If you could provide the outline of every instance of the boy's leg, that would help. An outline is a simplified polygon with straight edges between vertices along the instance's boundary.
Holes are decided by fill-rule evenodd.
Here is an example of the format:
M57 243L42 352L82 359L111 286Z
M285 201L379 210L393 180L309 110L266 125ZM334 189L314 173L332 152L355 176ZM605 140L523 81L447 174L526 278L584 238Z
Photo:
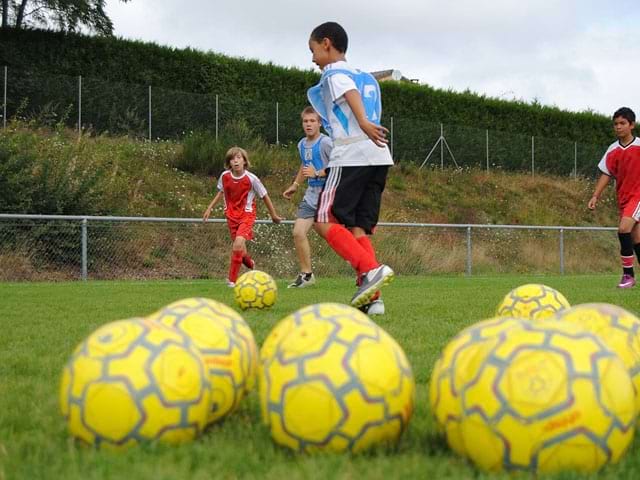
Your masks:
M633 228L631 233L634 246L634 250L639 263L640 263L640 227L638 223L637 222Z
M363 229L359 227L356 227L351 230L356 239L364 249L372 255L377 262L376 254L373 246L371 242L369 237ZM372 303L377 301L382 302L380 299L380 290L370 299ZM361 273L359 272L356 279L356 284L358 287L361 286ZM384 314L384 307L376 309L376 314ZM367 312L369 310L367 307Z
M310 247L307 235L314 223L314 218L297 218L294 223L293 234L294 243L300 267L300 272L305 273L312 273Z
M623 216L620 221L618 235L620 243L620 254L623 271L623 275L618 285L619 288L629 288L635 285L634 271L633 267L634 259L634 242L632 236L632 232L636 225L636 221L633 217Z
M375 250L369 239L368 235L372 234L378 221L382 194L385 186L388 172L388 166L367 167L363 192L355 211L355 226L352 231L361 245L377 262ZM395 272L385 265L386 271L375 273L368 273L362 277L362 284L352 300L352 304L359 303L358 297L361 293L364 297L369 297L367 302L361 304L365 306L377 300L380 295L379 291L366 284L372 282L379 287L392 281ZM382 282L377 282L382 274L383 278ZM385 312L382 308L380 313ZM362 294L363 289L367 291Z
M353 235L345 226L353 226L355 219L355 209L361 193L362 181L360 177L361 167L331 167L325 185L320 197L316 219L316 231L326 240L329 245L337 254L350 263L356 272L366 272L378 266L374 258L362 248Z
M242 247L241 248L243 252L241 262L243 264L249 269L255 269L255 263L249 254L246 247L246 241L253 239L253 226L255 222L255 216L251 215L248 215L239 222L235 239L241 238Z
M300 267L300 271L295 280L287 286L290 288L303 288L315 284L315 278L312 271L310 247L307 235L314 224L314 218L299 218L295 220L293 231L294 244Z
M249 269L254 269L256 264L248 252L248 251L243 255L242 260L242 264Z
M236 236L233 242L232 247L231 262L229 271L228 282L230 286L236 282L244 254L246 253L246 241L244 237L240 236Z

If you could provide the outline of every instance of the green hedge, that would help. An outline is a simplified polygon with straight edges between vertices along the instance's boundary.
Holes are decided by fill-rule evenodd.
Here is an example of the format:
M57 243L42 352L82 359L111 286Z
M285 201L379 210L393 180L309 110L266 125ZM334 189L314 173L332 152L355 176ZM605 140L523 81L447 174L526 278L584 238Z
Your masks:
M306 90L318 80L318 73L187 49L178 49L112 37L95 37L35 30L19 31L9 29L0 31L0 64L9 66L9 116L26 112L30 116L64 116L71 125L77 117L77 75L83 75L83 126L100 131L146 136L148 132L147 88L151 84L153 93L153 136L161 138L181 137L192 131L215 130L215 95L219 96L219 130L226 123L243 119L268 142L292 143L301 136L298 114L306 103ZM463 166L483 165L485 161L484 130L489 129L495 142L499 137L502 144L491 152L490 163L504 169L527 169L530 165L528 150L531 135L552 144L552 139L561 139L558 144L540 151L539 168L565 174L573 170L574 142L579 142L581 153L577 172L591 172L598 156L612 140L610 121L608 117L588 112L574 113L536 104L498 100L469 92L459 93L435 89L425 85L386 82L382 84L385 125L394 119L394 151L398 160L422 161L439 136L439 123L445 123L453 149ZM275 102L279 104L278 133L275 127ZM516 151L507 146L512 140L521 147Z

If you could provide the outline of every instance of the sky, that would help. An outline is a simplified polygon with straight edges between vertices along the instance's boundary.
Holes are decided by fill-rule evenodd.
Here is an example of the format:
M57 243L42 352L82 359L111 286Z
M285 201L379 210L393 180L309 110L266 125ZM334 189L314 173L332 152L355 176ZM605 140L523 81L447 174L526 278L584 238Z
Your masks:
M107 0L107 13L113 21L116 36L180 48L186 47L307 70L317 68L312 64L307 42L312 28L326 21L338 21L350 35L347 59L354 67L369 71L396 69L407 77L440 89L472 92L494 98L538 103L572 111L594 111L608 116L621 106L629 106L640 115L640 63L635 48L640 30L640 11L634 1L564 0L333 0L310 2L287 0L213 0L132 0L128 3Z

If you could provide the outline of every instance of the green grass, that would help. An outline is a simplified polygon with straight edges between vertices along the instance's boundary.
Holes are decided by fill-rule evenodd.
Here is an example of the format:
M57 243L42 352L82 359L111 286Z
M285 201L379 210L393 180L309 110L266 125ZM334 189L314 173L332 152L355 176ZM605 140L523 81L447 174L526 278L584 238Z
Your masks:
M417 408L408 430L398 447L354 456L346 455L297 456L275 446L260 421L257 394L251 394L236 413L192 444L177 447L146 445L121 454L100 452L76 446L69 437L58 408L58 381L63 366L75 345L101 324L117 319L146 315L164 305L183 297L206 296L232 305L232 292L219 281L120 282L0 284L0 479L37 479L42 478L97 479L129 477L133 479L278 478L486 478L474 468L451 453L437 436L428 411L427 387L432 365L444 343L463 327L491 315L504 294L516 285L532 281L545 283L562 291L572 304L598 301L617 304L635 312L640 312L640 298L635 291L615 290L616 276L475 277L401 277L384 291L387 315L376 319L404 348L412 364L417 382ZM348 302L353 288L351 279L321 279L318 286L303 290L286 290L284 281L279 283L280 299L270 311L250 311L243 314L260 343L278 320L304 305L326 301ZM640 478L640 447L637 441L620 465L605 469L597 478ZM577 475L565 474L555 478L582 478Z

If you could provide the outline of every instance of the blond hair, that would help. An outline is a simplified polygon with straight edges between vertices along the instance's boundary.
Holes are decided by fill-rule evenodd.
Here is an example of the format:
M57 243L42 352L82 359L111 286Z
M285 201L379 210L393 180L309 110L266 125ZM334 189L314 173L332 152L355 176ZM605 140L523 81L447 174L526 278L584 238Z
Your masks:
M244 168L246 169L250 168L250 164L247 151L241 147L235 146L230 148L227 152L225 156L224 162L225 168L229 169L231 160L237 155L239 154L243 157L244 161Z
M317 111L312 107L310 106L308 106L304 108L301 113L301 118L302 118L306 115L312 114L317 116L319 121L320 121L321 118Z

